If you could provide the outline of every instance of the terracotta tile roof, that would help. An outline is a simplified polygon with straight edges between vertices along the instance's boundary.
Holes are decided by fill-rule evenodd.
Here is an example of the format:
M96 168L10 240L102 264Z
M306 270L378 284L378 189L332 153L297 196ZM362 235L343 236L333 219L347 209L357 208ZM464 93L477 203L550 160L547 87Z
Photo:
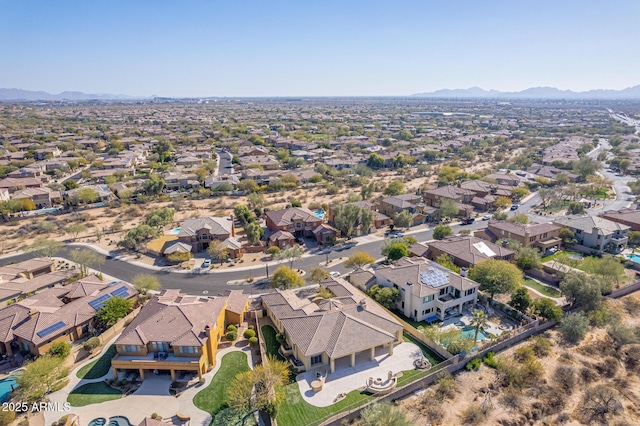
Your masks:
M299 220L306 222L321 223L322 221L310 210L306 208L296 207L291 207L291 208L267 212L266 215L276 226L286 226L291 225L294 221Z
M307 299L301 299L291 290L279 290L275 293L262 295L263 302L282 324L292 342L307 356L325 352L330 357L336 358L395 341L397 332L402 330L402 326L382 308L369 298L341 278L333 278L322 283L335 294L334 298L315 303Z
M116 344L123 344L142 345L152 341L163 342L178 346L202 346L207 339L206 328L208 324L215 323L227 304L228 297L210 297L192 296L179 293L179 290L167 290L150 300L141 310L134 320L125 328L120 337L116 340ZM234 298L239 296L234 294Z
M473 236L453 236L440 241L429 242L429 246L462 260L470 264L475 264L484 259L497 257L501 258L513 255L513 251Z
M560 227L553 223L537 223L524 225L524 224L506 221L489 220L488 225L489 229L493 228L498 230L502 230L523 237L527 234L532 235L539 235L548 232L552 232L559 229ZM495 235L500 235L494 231L493 231Z
M197 231L203 229L203 228L208 230L209 234L214 235L231 235L233 225L230 217L207 217L205 218L189 219L183 222L178 236L179 237L191 236L196 235Z
M393 283L400 284L412 283L412 294L422 297L438 293L441 286L437 284L442 280L446 281L446 285L451 286L462 292L470 289L479 287L478 283L455 273L433 261L418 257L413 258L402 258L393 265L378 267L375 272L376 277L381 277Z
M248 296L239 290L232 290L228 292L227 299L227 303L226 310L235 313L239 314L243 312L246 305L248 301Z
M565 216L554 219L554 223L574 229L578 229L588 233L592 233L593 229L597 229L598 234L603 235L609 235L617 231L621 231L630 230L629 226L600 217L596 216L579 216L574 215L570 216Z

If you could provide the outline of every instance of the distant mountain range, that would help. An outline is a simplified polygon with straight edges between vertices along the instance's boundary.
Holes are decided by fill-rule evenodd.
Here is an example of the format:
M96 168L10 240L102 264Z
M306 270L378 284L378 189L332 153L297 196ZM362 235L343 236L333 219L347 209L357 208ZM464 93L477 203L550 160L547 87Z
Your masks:
M569 90L561 90L554 87L535 87L516 92L505 92L494 90L487 90L477 87L473 87L466 89L446 89L425 93L418 93L411 96L426 98L489 98L512 99L620 99L640 99L640 85L620 90L599 89L580 92L576 92Z
M0 88L0 101L40 101L58 101L69 100L74 101L97 100L119 100L136 99L136 97L125 95L101 94L89 94L73 91L66 91L59 94L52 94L42 91L32 91L28 90Z

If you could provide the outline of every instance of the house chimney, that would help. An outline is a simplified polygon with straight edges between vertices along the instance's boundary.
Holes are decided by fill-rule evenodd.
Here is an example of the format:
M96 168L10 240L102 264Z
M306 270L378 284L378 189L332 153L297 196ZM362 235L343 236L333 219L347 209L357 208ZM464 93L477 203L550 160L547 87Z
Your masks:
M461 184L459 181L457 184L458 189L459 188L461 188Z
M230 214L231 226L231 237L235 237L234 217L233 215L234 214Z
M359 305L362 309L366 309L366 299L362 299L359 303Z
M461 267L460 270L460 276L463 277L468 277L468 269L465 267Z

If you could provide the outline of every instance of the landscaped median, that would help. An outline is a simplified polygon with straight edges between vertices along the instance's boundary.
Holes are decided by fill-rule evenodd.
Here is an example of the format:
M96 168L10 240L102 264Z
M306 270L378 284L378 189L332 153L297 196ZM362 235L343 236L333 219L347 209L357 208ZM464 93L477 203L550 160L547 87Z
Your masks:
M102 377L107 374L111 366L111 361L116 353L116 345L111 345L103 352L99 358L85 365L77 371L76 376L81 379L96 379Z
M534 280L530 279L525 279L525 286L533 289L537 291L545 296L552 298L558 298L562 296L559 290L557 290L554 288L541 284Z

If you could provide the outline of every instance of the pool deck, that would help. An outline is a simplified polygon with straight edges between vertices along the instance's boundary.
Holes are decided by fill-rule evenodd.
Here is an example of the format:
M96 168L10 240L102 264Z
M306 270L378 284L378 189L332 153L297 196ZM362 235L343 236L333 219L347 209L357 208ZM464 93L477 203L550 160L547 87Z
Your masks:
M403 342L395 347L393 355L388 355L388 348L377 348L374 361L369 361L368 354L357 354L355 367L351 367L348 357L337 359L335 373L328 373L322 390L316 393L311 388L311 382L316 380L316 372L326 372L327 369L315 369L297 375L296 379L301 395L306 402L318 407L324 407L334 404L338 394L346 393L365 387L369 377L378 378L386 378L389 371L396 373L409 370L414 370L414 360L422 358L422 350L416 345L409 342Z

